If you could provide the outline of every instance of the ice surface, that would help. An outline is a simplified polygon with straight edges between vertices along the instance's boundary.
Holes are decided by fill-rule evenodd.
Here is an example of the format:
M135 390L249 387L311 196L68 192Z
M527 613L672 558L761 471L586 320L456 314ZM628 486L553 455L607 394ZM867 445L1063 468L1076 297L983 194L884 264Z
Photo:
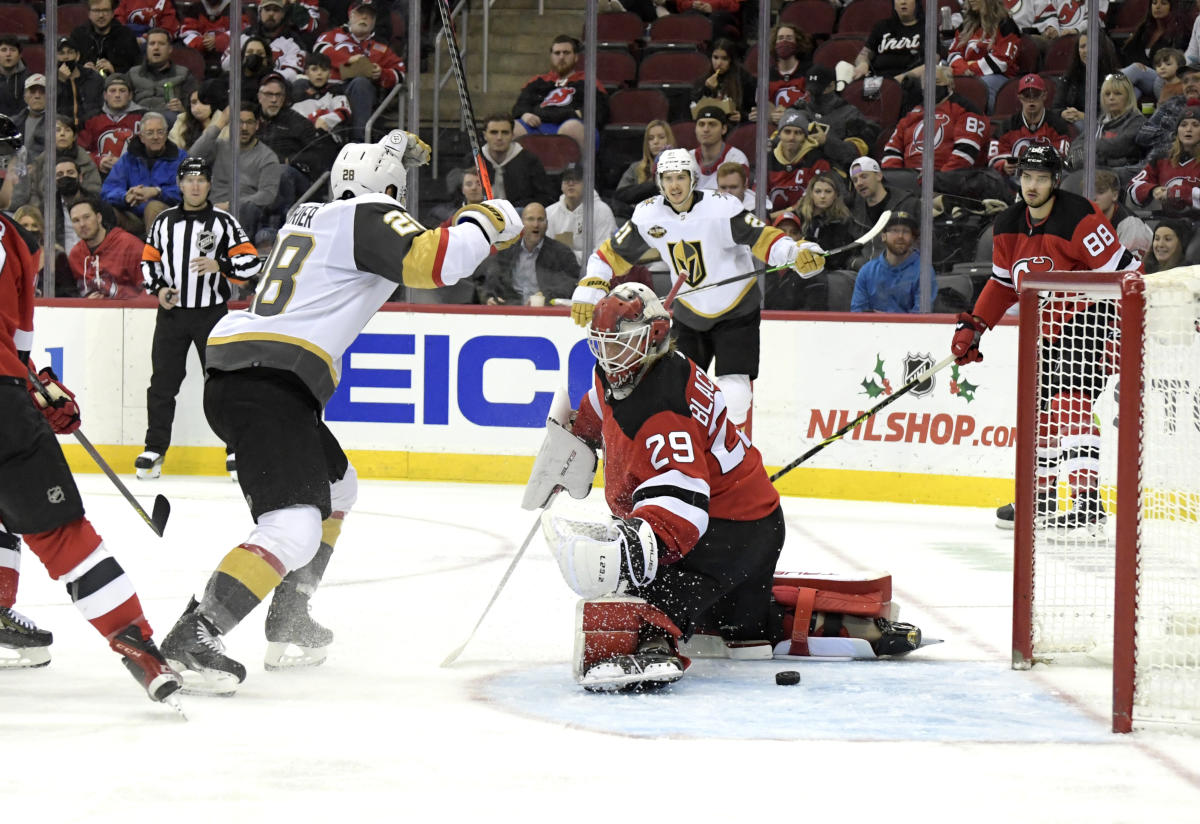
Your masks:
M348 519L313 614L338 634L326 665L308 671L265 672L261 607L227 638L230 653L248 666L248 680L234 698L184 697L189 722L150 702L27 550L17 607L56 634L51 665L38 671L0 672L0 736L5 758L1 822L122 822L156 819L211 824L281 821L457 821L482 815L503 821L626 822L650 816L693 821L827 818L864 815L902 821L1195 822L1200 804L1200 734L1155 728L1119 737L1109 733L1110 672L1103 666L1010 670L1011 536L994 529L990 510L785 499L789 533L781 565L792 570L836 571L891 570L902 616L944 642L899 661L829 663L700 661L681 682L655 696L607 696L582 693L570 678L574 598L537 538L472 643L451 669L437 665L469 632L536 514L519 510L520 487L368 482ZM164 479L129 485L148 505L156 491L168 495L174 510L164 539L156 538L101 476L80 477L90 517L132 577L160 639L225 552L247 536L251 523L236 486L222 479ZM779 688L772 677L778 669L800 669L802 684ZM587 503L563 502L575 512L601 505L599 491Z

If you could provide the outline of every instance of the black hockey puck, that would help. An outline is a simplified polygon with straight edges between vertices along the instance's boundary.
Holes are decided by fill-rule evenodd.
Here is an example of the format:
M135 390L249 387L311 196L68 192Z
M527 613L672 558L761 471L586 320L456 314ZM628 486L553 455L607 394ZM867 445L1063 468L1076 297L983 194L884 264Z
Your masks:
M798 671L781 671L776 673L775 677L775 681L777 685L789 686L799 684L802 679Z

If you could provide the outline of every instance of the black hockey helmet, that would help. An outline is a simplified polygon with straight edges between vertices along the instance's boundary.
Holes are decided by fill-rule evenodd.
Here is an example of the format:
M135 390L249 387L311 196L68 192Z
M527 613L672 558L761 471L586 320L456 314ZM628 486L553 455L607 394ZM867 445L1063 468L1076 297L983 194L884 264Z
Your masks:
M177 178L181 181L185 176L196 175L202 176L207 180L211 182L212 177L210 164L205 158L194 156L189 156L182 161L178 169Z
M11 153L15 153L21 149L23 145L23 136L22 132L8 116L0 114L0 145L8 148Z
M1019 157L1017 163L1017 174L1019 179L1021 172L1025 170L1049 172L1052 177L1054 190L1058 188L1062 178L1063 168L1063 159L1054 148L1047 144L1036 144L1027 148Z

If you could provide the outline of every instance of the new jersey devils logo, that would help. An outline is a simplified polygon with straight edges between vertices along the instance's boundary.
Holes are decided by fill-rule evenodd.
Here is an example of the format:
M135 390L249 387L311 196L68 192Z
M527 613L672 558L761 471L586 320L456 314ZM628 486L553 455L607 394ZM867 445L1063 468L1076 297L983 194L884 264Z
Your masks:
M541 104L544 107L561 106L565 107L570 106L573 100L575 92L574 88L569 86L556 87L556 88L546 95Z
M1035 256L1018 260L1012 267L1012 274L1015 286L1019 288L1021 281L1027 274L1053 271L1056 267L1053 259L1047 256Z
M775 104L789 108L807 97L804 92L792 86L783 86L776 94L774 100Z
M936 152L937 148L941 146L944 136L946 127L949 125L949 118L946 114L935 111L934 115L935 123L935 137L933 143L933 148ZM912 135L912 142L917 151L921 151L924 146L924 142L922 138L924 123L922 118L917 123Z
M1083 0L1069 0L1058 7L1058 19L1061 24L1066 24L1071 22L1079 16L1084 5Z

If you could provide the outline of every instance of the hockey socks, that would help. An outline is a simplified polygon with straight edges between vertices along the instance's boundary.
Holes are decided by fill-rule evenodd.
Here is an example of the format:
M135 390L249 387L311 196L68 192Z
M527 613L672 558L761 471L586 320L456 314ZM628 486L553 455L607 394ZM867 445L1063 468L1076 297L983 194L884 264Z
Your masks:
M20 542L17 536L0 529L0 608L14 606L19 579L20 557Z
M231 550L222 560L210 578L199 604L199 612L212 623L219 634L226 634L234 628L280 584L287 570L285 564L272 553L258 545L243 543Z

